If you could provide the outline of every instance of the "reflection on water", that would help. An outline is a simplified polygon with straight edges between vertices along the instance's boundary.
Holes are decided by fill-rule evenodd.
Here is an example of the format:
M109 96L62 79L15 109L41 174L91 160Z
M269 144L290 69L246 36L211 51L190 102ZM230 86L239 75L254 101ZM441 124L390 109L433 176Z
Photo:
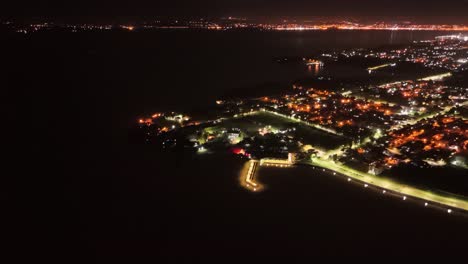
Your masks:
M322 71L322 66L319 65L319 64L315 64L313 65L309 65L307 66L307 70L309 74L307 75L312 76L318 76Z

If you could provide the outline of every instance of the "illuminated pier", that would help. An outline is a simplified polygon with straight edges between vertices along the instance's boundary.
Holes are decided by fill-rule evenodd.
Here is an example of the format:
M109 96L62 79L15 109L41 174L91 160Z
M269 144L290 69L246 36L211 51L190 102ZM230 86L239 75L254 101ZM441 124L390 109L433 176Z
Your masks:
M284 168L292 167L294 165L295 157L293 153L288 153L288 159L275 159L269 158L261 159L260 161L256 160L252 160L248 161L241 172L241 185L247 189L251 191L255 192L259 191L263 189L263 187L260 183L256 181L255 177L259 166L273 167Z
M256 182L255 178L257 169L258 169L259 161L257 160L251 160L245 164L243 171L242 169L241 174L241 185L251 191L255 192L260 190L263 188L260 184Z

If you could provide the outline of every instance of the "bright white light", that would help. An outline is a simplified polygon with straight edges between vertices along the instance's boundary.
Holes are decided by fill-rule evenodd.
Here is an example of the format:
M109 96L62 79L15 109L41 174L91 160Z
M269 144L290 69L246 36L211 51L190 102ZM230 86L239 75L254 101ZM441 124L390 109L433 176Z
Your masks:
M406 200L408 198L405 196L403 196L403 200Z
M198 149L198 152L204 152L207 150L202 146L201 145Z
M452 211L453 210L449 209L446 211L450 214Z
M348 182L352 181L350 180L352 179L348 178Z
M336 172L334 172L333 175L336 175Z
M428 205L427 201L424 205L425 206L427 207Z
M367 188L368 186L368 184L366 184L363 186Z
M386 190L383 190L384 195L386 192Z

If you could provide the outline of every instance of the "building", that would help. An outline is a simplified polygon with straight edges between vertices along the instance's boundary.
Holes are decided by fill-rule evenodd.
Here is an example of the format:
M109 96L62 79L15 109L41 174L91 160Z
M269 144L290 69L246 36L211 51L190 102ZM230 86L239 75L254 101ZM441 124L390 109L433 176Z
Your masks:
M382 173L384 169L384 166L379 162L373 162L369 164L369 168L368 173L375 175L378 175Z

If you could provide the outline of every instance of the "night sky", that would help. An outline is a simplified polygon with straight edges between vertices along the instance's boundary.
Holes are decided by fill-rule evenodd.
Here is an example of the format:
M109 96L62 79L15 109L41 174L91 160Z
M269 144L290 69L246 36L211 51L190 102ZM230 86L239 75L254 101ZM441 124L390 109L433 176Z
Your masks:
M132 1L114 0L85 0L61 1L57 0L31 1L20 0L3 3L0 9L0 15L4 17L31 17L86 18L100 18L132 16L137 17L150 16L211 16L215 17L222 16L244 16L262 18L307 17L316 16L332 16L379 19L384 18L407 17L417 21L428 22L459 22L468 23L468 0L446 0L442 1L428 0L333 0L320 1L294 0L205 0L201 1L185 0L136 0Z

